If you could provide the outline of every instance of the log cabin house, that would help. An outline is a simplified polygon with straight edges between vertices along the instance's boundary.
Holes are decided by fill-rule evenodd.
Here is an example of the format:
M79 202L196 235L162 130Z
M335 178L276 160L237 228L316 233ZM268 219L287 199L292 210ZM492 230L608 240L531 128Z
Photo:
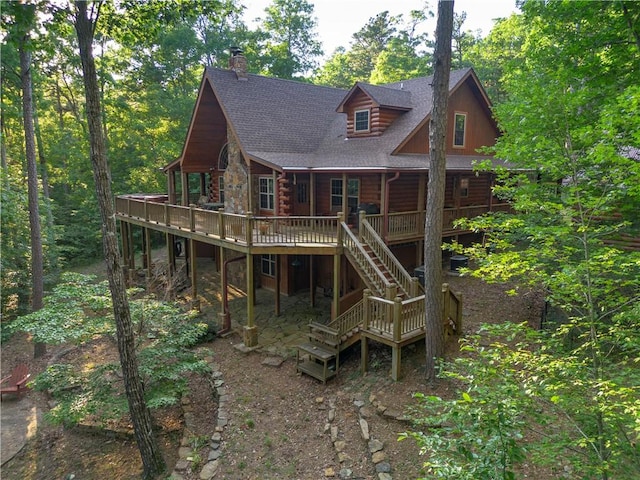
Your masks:
M401 347L424 337L424 292L415 274L422 263L429 146L428 131L432 97L431 78L419 78L381 86L359 83L346 90L249 74L241 51L234 51L227 69L205 68L181 157L164 167L168 181L167 195L122 195L116 199L116 211L122 229L124 265L134 269L132 228L141 226L148 241L149 229L165 233L170 263L174 262L174 243L180 239L188 252L193 298L198 298L195 256L212 256L221 274L224 299L229 282L247 289L247 321L243 328L245 346L257 344L257 328L253 320L254 287L273 289L275 310L279 313L279 296L309 292L312 305L318 292L332 296L331 324L310 324L310 344L300 345L299 369L324 381L337 372L339 352L361 339L364 370L367 362L367 344L370 339L390 346L393 351L392 377L398 379ZM472 68L451 71L447 147L447 162L444 237L468 241L473 234L453 228L455 219L509 208L492 196L492 175L473 172L474 161L490 158L476 153L480 147L493 145L499 132L490 110L490 102ZM461 316L460 299L445 287L443 291L446 320L455 328ZM230 329L229 314L223 303L219 323L222 331Z

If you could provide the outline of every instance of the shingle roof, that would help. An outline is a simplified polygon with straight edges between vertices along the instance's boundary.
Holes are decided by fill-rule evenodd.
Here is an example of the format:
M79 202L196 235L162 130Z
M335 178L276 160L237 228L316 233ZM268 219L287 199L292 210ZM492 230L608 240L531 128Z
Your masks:
M412 108L411 97L411 92L404 89L402 83L399 88L391 88L383 86L373 85L361 82L357 82L355 86L350 90L341 103L337 111L341 112L344 104L354 91L361 90L372 99L375 104L382 107L395 108L403 110L408 110Z
M238 81L235 72L207 67L205 74L242 148L252 159L264 162L283 170L302 169L428 169L428 155L392 155L393 151L425 120L431 111L432 93L432 77L414 79L381 86L357 84L380 104L410 109L397 118L381 136L346 139L346 114L335 112L348 92L346 90L249 74L247 81ZM468 68L451 72L450 90L456 87L472 71ZM451 168L471 169L471 157L450 158Z

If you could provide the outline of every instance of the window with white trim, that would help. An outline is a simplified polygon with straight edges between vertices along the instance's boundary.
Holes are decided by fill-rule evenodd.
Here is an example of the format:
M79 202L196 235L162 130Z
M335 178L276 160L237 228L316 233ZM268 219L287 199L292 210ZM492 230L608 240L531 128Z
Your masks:
M354 112L354 132L365 132L370 130L370 117L368 108L367 110L358 110Z
M453 147L463 147L465 146L466 114L464 113L455 113L454 124L454 136Z
M359 202L359 179L347 179L347 207L348 211L343 213L356 213ZM332 211L341 211L343 203L343 196L342 192L343 188L343 183L342 179L335 178L331 180L331 207Z
M265 275L275 277L276 273L276 255L272 254L263 254L261 257L261 273Z
M274 181L273 177L259 177L259 205L261 210L274 210L275 201L274 186Z
M219 198L219 202L224 202L224 177L225 176L221 175L218 178L218 186Z

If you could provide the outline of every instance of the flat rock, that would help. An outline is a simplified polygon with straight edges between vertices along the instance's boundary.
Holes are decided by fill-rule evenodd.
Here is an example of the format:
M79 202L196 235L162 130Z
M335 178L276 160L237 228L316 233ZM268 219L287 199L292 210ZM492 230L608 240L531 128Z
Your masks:
M249 353L259 348L258 346L254 347L248 347L243 343L238 343L233 346L235 349L243 353Z
M380 463L386 460L386 454L382 451L378 451L372 454L372 461L375 465L376 464Z
M277 368L281 366L284 361L284 358L275 356L271 356L266 358L260 363L263 365L269 366Z
M213 478L216 474L219 468L219 460L208 461L201 470L199 478L202 480L209 480Z
M368 444L370 453L375 453L382 450L383 448L383 443L380 441L376 439L372 439Z
M362 418L359 419L359 423L360 425L362 438L366 441L368 441L370 437L369 430L368 422Z

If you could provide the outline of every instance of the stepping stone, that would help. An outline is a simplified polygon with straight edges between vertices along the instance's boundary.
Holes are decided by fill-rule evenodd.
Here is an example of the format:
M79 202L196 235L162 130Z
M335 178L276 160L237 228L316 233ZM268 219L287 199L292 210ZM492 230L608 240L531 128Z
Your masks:
M284 361L284 358L280 357L267 357L260 363L263 365L279 368L281 366Z

